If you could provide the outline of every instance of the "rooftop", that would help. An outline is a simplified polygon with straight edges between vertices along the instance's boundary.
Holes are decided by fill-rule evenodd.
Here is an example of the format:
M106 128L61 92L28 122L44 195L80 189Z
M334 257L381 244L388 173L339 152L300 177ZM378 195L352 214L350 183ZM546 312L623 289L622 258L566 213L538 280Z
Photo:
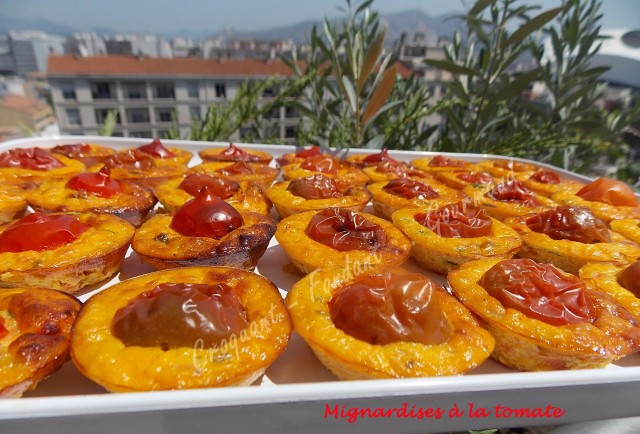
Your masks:
M36 115L44 111L49 110L49 106L45 103L33 98L19 95L5 95L0 97L0 105L18 112L24 113L30 115Z

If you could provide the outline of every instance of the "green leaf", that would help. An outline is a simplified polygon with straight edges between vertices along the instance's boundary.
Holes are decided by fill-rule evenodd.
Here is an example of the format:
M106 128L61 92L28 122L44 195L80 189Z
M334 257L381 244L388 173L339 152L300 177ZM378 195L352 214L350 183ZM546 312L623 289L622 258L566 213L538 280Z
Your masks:
M387 100L392 90L396 79L397 69L396 63L394 64L386 70L379 85L375 90L363 113L362 122L363 125L367 124L369 120L377 113Z
M522 25L505 41L505 46L516 45L534 32L540 29L557 16L562 11L562 7L558 7L544 12L538 15Z
M494 96L495 101L499 101L509 99L519 95L530 85L535 81L539 74L540 69L536 68L536 69L521 74L517 76L496 93Z
M342 80L343 88L345 92L345 97L348 101L352 111L355 115L358 111L356 96L355 91L352 83L347 76L342 75Z
M384 143L385 136L382 134L380 134L375 136L370 140L366 143L364 147L368 149L380 149Z
M424 62L439 69L445 70L454 74L458 74L474 76L475 72L471 69L467 67L453 63L444 60L432 59L425 59Z
M376 62L381 54L387 31L384 27L383 29L376 37L366 53L356 87L358 92L361 91L367 79L370 75Z
M478 0L472 7L467 14L471 16L476 16L482 12L482 11L495 2L495 0Z

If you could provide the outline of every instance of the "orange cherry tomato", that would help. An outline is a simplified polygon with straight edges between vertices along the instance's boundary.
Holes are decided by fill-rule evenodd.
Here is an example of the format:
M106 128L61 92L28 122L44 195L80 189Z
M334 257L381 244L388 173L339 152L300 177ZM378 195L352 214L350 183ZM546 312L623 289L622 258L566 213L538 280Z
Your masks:
M491 235L493 221L486 214L484 210L471 207L463 202L448 205L428 213L418 213L414 217L417 222L426 227L441 237L450 238L469 238L487 236Z
M608 178L600 177L580 189L576 194L585 200L592 201L601 202L616 206L638 206L638 200L632 189L624 182Z
M327 208L313 216L308 225L305 232L310 238L318 242L340 251L359 250L374 250L386 242L386 235L382 227L349 210L340 208Z
M318 199L337 198L342 196L342 195L335 180L328 178L321 174L318 174L307 177L293 179L286 188L294 195L309 200Z
M541 264L529 259L511 259L501 261L486 272L478 283L492 296L499 300L505 307L515 309L532 318L557 326L580 323L593 322L596 316L596 312L593 302L587 292L586 285L577 276L562 274L553 264Z
M18 220L5 229L0 235L0 253L11 252L15 253L27 251L42 251L55 249L76 240L80 235L86 231L89 227L70 215L51 215L37 212L28 215Z

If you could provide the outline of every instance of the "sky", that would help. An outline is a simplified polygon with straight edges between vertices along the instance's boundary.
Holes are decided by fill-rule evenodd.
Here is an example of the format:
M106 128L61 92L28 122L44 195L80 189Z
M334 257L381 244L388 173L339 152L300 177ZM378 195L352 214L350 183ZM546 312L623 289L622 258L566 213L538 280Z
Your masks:
M229 27L239 30L259 30L290 25L306 20L342 16L337 7L346 6L345 0L127 0L0 0L0 14L14 18L31 19L43 19L83 30L95 28L107 28L117 32L156 33L166 33L184 31L215 33ZM422 10L433 16L464 10L464 4L471 4L472 0L374 0L373 8L382 13L416 9ZM603 0L604 28L631 28L640 29L640 0ZM560 4L560 0L525 0L530 3L536 2L546 9Z

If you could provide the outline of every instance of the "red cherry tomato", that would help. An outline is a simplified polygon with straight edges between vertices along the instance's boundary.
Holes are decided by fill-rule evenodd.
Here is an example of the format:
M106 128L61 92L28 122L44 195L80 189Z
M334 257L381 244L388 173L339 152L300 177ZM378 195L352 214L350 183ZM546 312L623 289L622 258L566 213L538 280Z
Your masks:
M215 171L225 175L239 175L256 174L256 170L246 162L242 161L243 162L238 162Z
M386 235L383 229L378 225L369 221L364 217L346 209L336 208L328 208L313 216L306 229L305 232L310 238L318 242L340 251L359 250L374 250L382 245L386 244Z
M390 194L408 199L416 199L416 198L424 200L433 199L439 197L439 193L432 187L416 180L410 179L397 178L390 181L381 189Z
M507 308L517 309L529 317L554 325L561 325L590 322L595 321L596 313L594 305L586 290L586 285L576 276L561 273L553 264L540 264L530 259L509 259L498 263L484 274L479 283L490 295L496 298Z
M49 151L36 147L35 148L13 149L0 153L0 167L22 168L32 170L46 170L64 167L64 164L54 157Z
M593 212L588 207L568 206L559 206L554 209L542 212L531 217L526 220L526 225L533 231L546 234L551 238L555 240L569 240L587 244L603 242L607 243L612 241L606 223L594 216Z
M234 144L230 143L228 148L227 148L219 154L217 159L221 161L238 161L255 162L260 161L261 157L257 155L248 152L235 146Z
M436 345L447 341L451 333L448 323L437 302L433 301L435 291L445 291L438 285L421 274L407 272L401 269L389 267L349 285L339 288L334 294L329 302L330 315L336 327L355 338L373 345L384 345L396 342L414 342L430 345Z
M638 206L638 200L632 189L626 184L620 181L608 178L601 177L581 188L576 194L585 200L592 201L601 202L616 206Z
M319 146L315 145L307 149L302 149L296 152L294 156L305 159L312 156L321 155L321 151Z
M5 229L0 235L0 253L10 252L17 253L27 251L37 251L52 250L72 242L78 238L82 233L86 231L89 227L70 215L49 215L41 213L32 213L15 222Z
M561 180L560 176L555 172L548 170L539 170L532 174L529 179L540 183L547 184L560 184Z
M637 260L622 271L618 274L617 279L618 283L623 287L631 292L638 298L640 298L640 260Z
M341 165L340 161L335 157L330 155L322 155L313 156L306 158L304 162L301 163L300 167L306 170L328 174L336 174L338 171Z
M436 155L430 160L428 165L431 167L464 167L468 164L465 161L454 159L449 158L442 155Z
M0 317L0 339L4 338L8 333L9 333L7 328L4 326L5 322L4 318L2 317Z
M91 145L84 143L78 143L76 144L72 144L60 145L56 146L51 149L52 152L61 154L69 158L75 158L82 157L86 154L92 151Z
M318 174L307 177L293 179L286 188L294 195L309 200L318 199L337 198L342 196L342 195L335 180L328 178L322 174Z
M506 182L500 183L488 192L487 191L486 196L499 201L516 202L526 206L533 207L541 205L534 192L525 187L520 181L514 179Z
M381 152L368 155L362 161L364 165L368 166L377 164L381 162L386 162L399 163L397 160L388 155L387 148L381 150Z
M136 149L157 158L171 158L176 155L173 153L164 146L159 139L155 138L151 143L141 146Z
M206 186L212 194L222 199L226 199L232 196L238 192L240 188L239 184L231 180L227 180L204 174L190 174L179 184L178 188L193 196L197 196L201 189Z
M250 155L249 153L244 150L239 148L232 143L230 143L228 147L223 151L222 150L221 155L230 156L245 156Z
M235 208L209 192L208 187L203 187L196 197L188 201L184 204L175 212L170 225L171 228L183 235L197 237L206 237L219 239L243 225L243 218Z
M153 157L149 154L136 149L129 149L118 152L107 158L104 163L104 166L110 168L124 168L136 170L147 170L156 167Z
M492 222L491 218L487 216L484 210L471 207L460 201L459 203L448 205L428 213L418 213L414 217L417 222L426 227L441 237L450 238L469 238L487 236L491 235L492 227Z
M481 185L491 184L493 181L493 177L487 172L461 172L456 175L457 178L463 181L468 182L474 184L483 184Z
M211 348L219 345L233 336L237 336L247 325L246 313L242 306L238 297L229 286L223 283L213 285L188 283L163 283L141 294L115 313L111 327L113 334L127 346L159 347L164 350L180 348L193 348L197 346Z
M110 177L110 170L108 167L104 167L98 172L84 173L76 175L67 181L66 187L73 190L88 192L98 197L109 198L123 191L119 182Z

